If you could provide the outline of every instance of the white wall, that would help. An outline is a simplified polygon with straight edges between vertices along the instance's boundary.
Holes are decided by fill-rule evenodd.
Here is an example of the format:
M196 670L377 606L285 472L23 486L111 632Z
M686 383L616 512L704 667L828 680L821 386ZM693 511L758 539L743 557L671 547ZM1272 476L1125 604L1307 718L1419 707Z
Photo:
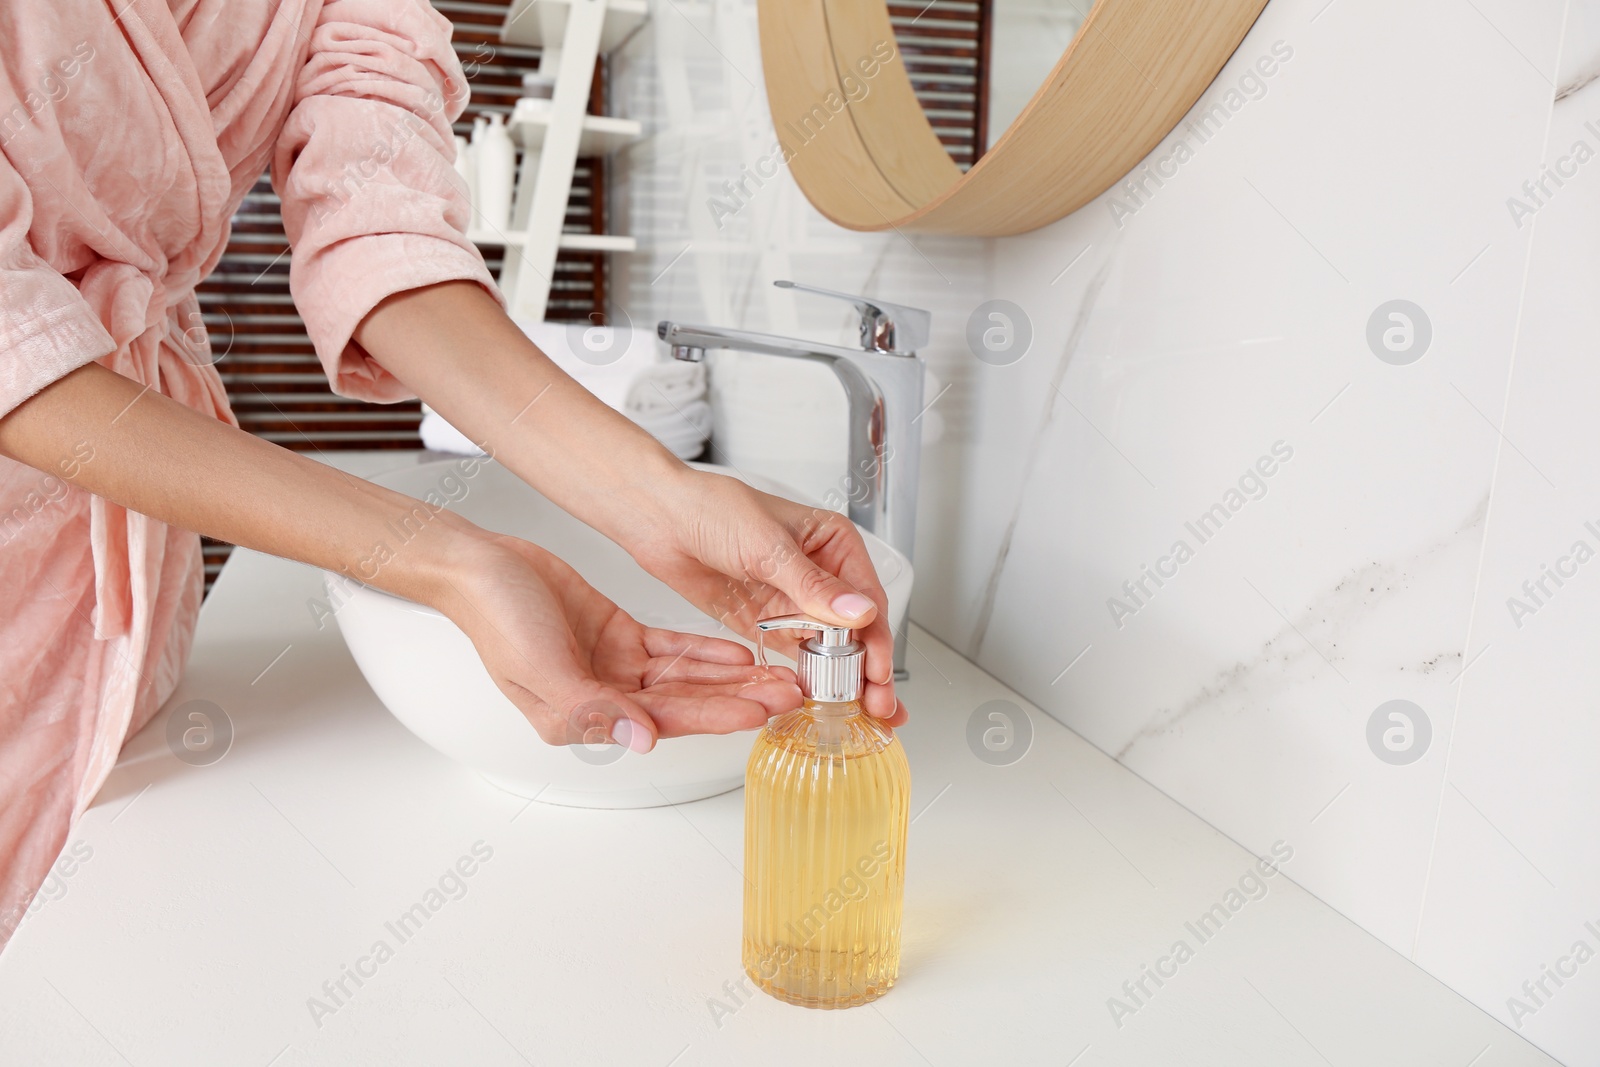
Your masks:
M1292 841L1297 881L1566 1063L1600 1065L1600 957L1531 998L1522 988L1582 942L1600 952L1600 715L1600 557L1587 562L1515 621L1506 601L1581 541L1600 551L1600 300L1600 160L1585 163L1533 213L1514 220L1507 200L1581 141L1600 152L1600 3L1550 0L1274 0L1198 108L1235 106L1208 140L1180 128L1148 162L1189 149L1137 198L1122 188L1038 233L994 241L842 232L813 213L786 174L760 188L729 218L709 201L771 146L751 4L665 4L615 64L619 109L647 120L653 138L618 162L617 218L645 247L616 271L618 301L638 325L668 316L843 339L847 314L768 287L783 276L933 308L941 432L925 455L915 618L1250 849ZM978 361L964 339L969 316L991 298L1018 304L1033 332L1026 354L1007 367ZM1429 348L1409 366L1380 361L1366 338L1374 310L1397 298L1421 307L1432 327ZM736 399L822 394L827 371L744 361L718 364ZM1390 764L1368 746L1369 719L1397 698L1422 708L1432 735L1414 763ZM1182 539L1194 554L1134 599L1121 590ZM843 402L810 401L794 422L836 440ZM770 473L826 484L843 448L800 462ZM1253 499L1228 493L1276 444L1280 458ZM1184 526L1217 503L1239 505L1204 543ZM1271 77L1249 81L1252 64L1278 49ZM748 432L734 427L740 458L756 462Z

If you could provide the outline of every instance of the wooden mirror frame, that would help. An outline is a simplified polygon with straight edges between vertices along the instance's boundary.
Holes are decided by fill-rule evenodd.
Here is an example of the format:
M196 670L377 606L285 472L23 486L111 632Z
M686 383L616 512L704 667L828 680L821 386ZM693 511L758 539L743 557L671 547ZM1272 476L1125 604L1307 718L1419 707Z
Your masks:
M964 175L943 148L912 90L884 0L758 0L759 34L768 99L782 157L810 202L832 222L859 232L894 229L953 234L1001 236L1025 232L1056 221L1096 197L1125 175L1167 135L1215 78L1266 4L1266 0L1098 0L1052 72L1019 117Z

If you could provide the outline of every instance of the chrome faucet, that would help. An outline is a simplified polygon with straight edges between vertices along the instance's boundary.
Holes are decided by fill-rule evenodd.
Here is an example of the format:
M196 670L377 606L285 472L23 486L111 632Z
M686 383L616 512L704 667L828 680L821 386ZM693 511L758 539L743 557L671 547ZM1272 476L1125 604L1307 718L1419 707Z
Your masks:
M920 454L924 361L915 353L929 342L931 317L928 311L780 280L774 286L845 300L853 304L860 315L860 350L764 334L660 321L657 335L670 346L674 358L698 363L708 350L729 350L817 361L829 366L845 390L849 411L848 470L840 487L851 520L889 543L909 560L913 558ZM895 634L894 665L896 679L905 679L906 619L889 619Z

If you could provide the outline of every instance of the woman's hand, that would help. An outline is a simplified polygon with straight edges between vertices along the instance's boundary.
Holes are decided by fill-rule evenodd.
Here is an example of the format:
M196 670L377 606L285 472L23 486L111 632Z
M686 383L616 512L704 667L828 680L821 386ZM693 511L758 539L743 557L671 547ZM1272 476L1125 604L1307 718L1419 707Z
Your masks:
M826 622L861 628L867 649L864 703L870 713L898 725L906 716L892 689L892 634L885 616L887 602L860 536L846 517L759 492L736 480L687 468L642 430L559 370L474 282L447 282L392 296L366 315L353 337L370 355L509 469L576 517L628 549L638 562L704 610L752 640L757 617L800 611ZM773 643L792 650L793 637Z
M454 566L440 609L468 635L499 688L525 715L544 741L554 744L615 742L640 752L648 751L659 737L731 732L763 726L769 717L798 707L801 698L791 670L755 667L750 651L736 642L645 627L587 584L571 567L538 546L516 538L491 535L472 544Z
M640 564L710 615L752 640L757 619L799 611L826 623L859 628L866 647L864 705L869 713L899 726L908 714L893 692L893 635L887 620L887 599L858 530L843 514L764 493L730 477L684 468L683 475L661 490L652 502L662 517L639 522L622 543ZM767 642L791 653L798 641L789 635L768 634Z

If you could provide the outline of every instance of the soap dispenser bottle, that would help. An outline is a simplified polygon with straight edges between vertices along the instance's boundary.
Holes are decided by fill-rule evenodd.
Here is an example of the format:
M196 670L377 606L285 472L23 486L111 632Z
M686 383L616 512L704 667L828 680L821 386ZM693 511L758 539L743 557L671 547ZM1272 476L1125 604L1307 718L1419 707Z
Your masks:
M758 647L765 664L763 634L780 628L816 631L800 645L797 670L804 705L769 721L754 744L746 772L743 967L755 984L780 1000L809 1007L840 1008L868 1003L886 993L898 976L910 778L905 752L891 729L865 712L860 703L865 650L848 628L827 625L801 614L758 621Z

